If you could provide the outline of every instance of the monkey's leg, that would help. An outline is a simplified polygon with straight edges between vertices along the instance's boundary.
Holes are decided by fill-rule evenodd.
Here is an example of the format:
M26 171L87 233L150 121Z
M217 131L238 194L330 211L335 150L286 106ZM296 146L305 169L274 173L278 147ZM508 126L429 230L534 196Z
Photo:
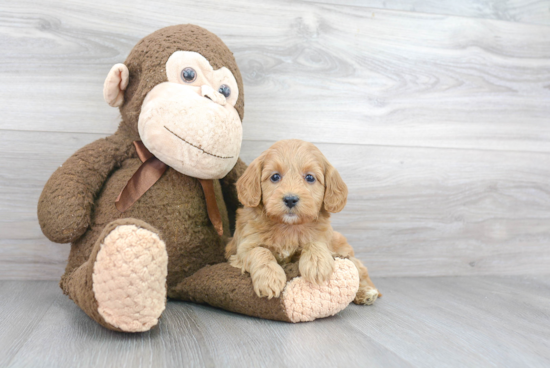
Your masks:
M283 266L287 277L287 283L280 298L267 299L258 297L254 291L251 278L248 273L243 274L240 269L230 266L227 262L204 267L191 276L186 278L175 287L168 290L168 297L205 304L242 314L268 319L290 322L305 322L334 315L344 309L355 297L359 284L359 277L356 267L351 261L344 259L336 259L334 272L329 281L325 284L319 286L308 282L299 276L298 262Z
M158 319L165 308L166 300L166 282L168 258L164 242L159 238L157 230L146 223L135 219L121 219L109 223L96 241L89 259L72 273L63 284L64 292L89 316L103 326L112 330L127 332L140 332L149 330L158 323Z

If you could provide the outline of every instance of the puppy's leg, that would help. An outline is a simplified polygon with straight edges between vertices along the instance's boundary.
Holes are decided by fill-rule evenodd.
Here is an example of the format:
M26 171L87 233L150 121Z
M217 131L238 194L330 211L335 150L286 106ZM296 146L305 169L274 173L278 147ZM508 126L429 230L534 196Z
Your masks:
M359 259L355 258L353 249L344 236L338 232L334 232L333 239L331 246L331 251L334 256L340 256L349 258L355 265L359 273L360 281L359 289L353 302L356 304L372 305L378 297L381 297L382 295L375 286L369 276L367 269Z
M226 246L225 251L225 257L228 261L231 257L231 256L236 255L237 251L237 242L236 237L232 237Z
M378 297L382 295L375 286L369 277L367 268L364 266L360 260L354 257L348 258L354 263L359 272L360 282L359 289L355 298L353 302L356 304L372 305Z
M271 251L265 248L257 247L250 252L247 259L247 267L250 273L256 294L261 297L267 296L269 300L273 297L279 297L286 284L286 275L282 267L277 262Z
M308 281L317 284L325 283L329 280L334 270L334 260L326 244L322 242L314 242L305 246L299 261L299 269L302 276Z
M270 299L274 297L279 297L286 284L286 275L283 269L277 262L270 250L258 246L246 251L240 251L247 248L242 243L236 255L230 257L230 264L235 267L239 267L244 271L249 271L253 284L254 290L259 297L266 297Z

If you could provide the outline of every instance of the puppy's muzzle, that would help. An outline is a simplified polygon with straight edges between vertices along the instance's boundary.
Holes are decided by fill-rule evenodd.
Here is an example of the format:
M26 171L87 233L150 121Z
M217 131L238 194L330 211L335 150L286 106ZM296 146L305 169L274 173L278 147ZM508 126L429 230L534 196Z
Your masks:
M283 201L288 208L291 209L291 208L295 207L299 200L299 197L295 195L288 195L283 198Z

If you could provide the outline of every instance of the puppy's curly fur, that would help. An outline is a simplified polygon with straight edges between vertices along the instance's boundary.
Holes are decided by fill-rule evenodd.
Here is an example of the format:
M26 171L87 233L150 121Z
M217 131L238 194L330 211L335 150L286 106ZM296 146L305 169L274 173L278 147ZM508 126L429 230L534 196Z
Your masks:
M354 302L358 304L372 304L380 294L370 279L366 268L354 255L354 251L343 235L333 230L330 224L330 213L340 212L346 204L348 191L346 185L335 168L331 165L317 147L310 143L299 140L284 140L276 143L252 162L237 183L238 198L245 207L238 210L235 235L226 248L226 257L232 265L250 273L256 294L261 297L279 297L286 283L286 277L281 264L299 259L299 269L302 276L310 282L320 284L328 280L334 269L334 257L348 257L357 267L360 277L360 287Z

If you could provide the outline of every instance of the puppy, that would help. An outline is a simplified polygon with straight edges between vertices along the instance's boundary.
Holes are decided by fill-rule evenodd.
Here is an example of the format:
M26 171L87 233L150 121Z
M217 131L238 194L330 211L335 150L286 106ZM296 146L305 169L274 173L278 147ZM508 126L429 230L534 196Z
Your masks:
M279 297L287 282L285 273L281 265L299 258L299 271L306 280L318 284L328 281L334 269L334 257L348 257L357 267L360 277L360 286L354 302L358 304L372 304L380 294L370 279L366 267L354 256L354 252L344 236L332 229L329 219L331 214L343 210L347 200L347 187L336 170L313 144L299 140L284 140L276 143L252 162L237 183L238 198L245 207L238 210L235 235L226 248L226 255L231 265L250 273L256 294L261 297Z

